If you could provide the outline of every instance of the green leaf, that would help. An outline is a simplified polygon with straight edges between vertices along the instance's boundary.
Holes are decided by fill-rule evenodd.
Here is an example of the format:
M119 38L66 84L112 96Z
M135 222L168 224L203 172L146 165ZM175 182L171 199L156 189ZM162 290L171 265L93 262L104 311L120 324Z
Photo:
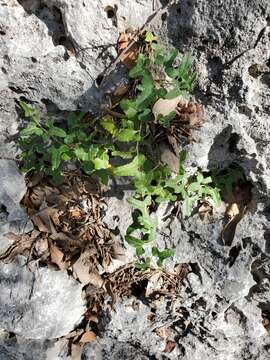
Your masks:
M197 191L201 188L201 184L197 182L195 182L191 183L188 187L188 192L190 193L194 193L199 192Z
M55 127L50 127L48 131L48 132L50 136L54 136L64 138L67 136L66 131L58 127L53 126Z
M140 136L138 131L131 129L122 129L118 134L116 137L120 142L124 142L137 141L140 139Z
M75 155L78 160L85 161L89 160L89 155L87 151L82 147L78 145L77 145L74 150Z
M130 163L118 167L113 170L113 174L116 176L136 176L140 168L143 164L145 161L145 156L141 154L138 154Z
M20 107L22 108L24 112L24 116L27 117L31 117L33 114L35 110L29 105L25 102L21 100L19 102Z
M142 271L145 271L149 269L150 267L151 269L151 260L148 256L146 259L140 262L136 262L135 264L136 268L137 268Z
M146 108L150 105L151 105L154 100L156 96L156 94L154 84L152 77L152 76L148 70L144 75L141 84L140 89L140 93L137 97L135 102L136 108L140 110L144 110Z
M166 128L169 128L173 119L175 118L176 114L176 112L174 111L170 112L169 114L164 116L160 115L159 114L158 120L159 124Z
M139 247L143 247L144 243L142 240L136 237L130 235L126 235L125 238L125 239L129 245L130 245L136 248Z
M155 38L152 32L148 31L147 31L145 35L145 41L149 43L152 43Z
M60 149L58 149L54 147L51 148L52 165L52 170L57 170L59 168L61 161L61 153Z
M125 114L129 119L134 117L136 115L137 111L136 107L135 100L125 99L120 101L120 106L122 110L123 110Z
M185 217L189 217L191 215L193 208L194 204L199 198L200 197L196 195L194 196L189 196L184 200L182 209L184 218Z
M116 136L118 132L118 130L116 126L113 118L105 117L101 119L101 126L111 134L111 135Z
M216 207L219 207L221 204L221 199L219 191L217 188L213 188L206 186L204 186L204 188L203 192L208 195L212 198Z
M153 247L152 250L152 255L156 257L158 257L157 265L160 267L162 266L164 260L174 255L175 251L172 249L166 249L162 251L160 251L157 247Z
M141 76L145 73L145 69L147 61L147 60L144 54L140 53L137 60L135 67L132 68L129 72L129 77L134 78Z
M169 67L171 67L178 54L178 49L175 48L171 50L167 56L165 56L164 61L164 65L166 70Z
M37 127L36 123L31 122L26 128L20 131L20 135L23 137L29 137L27 136L33 135L42 136L43 134L43 130L41 128Z
M134 148L130 148L129 150L125 152L126 151L117 151L119 150L112 151L112 156L124 158L122 159L130 159L134 156L134 152L137 150Z
M183 91L178 88L175 88L171 90L166 94L165 99L172 99L178 96L183 94Z
M108 168L112 166L109 163L109 157L105 150L100 156L93 160L92 161L94 165L95 170L107 169Z

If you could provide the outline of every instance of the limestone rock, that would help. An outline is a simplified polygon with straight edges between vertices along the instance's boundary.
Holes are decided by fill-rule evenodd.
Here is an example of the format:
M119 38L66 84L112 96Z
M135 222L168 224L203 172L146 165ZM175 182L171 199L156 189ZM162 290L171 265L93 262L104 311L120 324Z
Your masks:
M82 286L73 279L68 276L66 272L56 271L51 271L46 268L42 268L33 273L29 272L25 266L25 258L19 257L15 263L1 265L0 270L0 316L1 326L6 330L28 339L54 339L65 335L69 332L74 329L75 325L79 323L85 310L85 306L81 296Z

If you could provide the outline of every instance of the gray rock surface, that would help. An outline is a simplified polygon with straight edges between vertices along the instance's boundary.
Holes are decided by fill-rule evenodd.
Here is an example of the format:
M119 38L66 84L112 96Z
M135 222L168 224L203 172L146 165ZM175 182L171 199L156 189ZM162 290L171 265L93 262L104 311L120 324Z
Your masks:
M32 230L33 226L24 209L19 205L26 191L26 187L23 175L19 171L18 167L14 161L8 160L0 159L0 252L10 243L4 238L4 234L9 232L22 233Z
M197 167L204 169L222 168L235 162L242 166L248 179L254 183L253 194L254 210L246 215L238 225L232 246L223 246L219 239L222 226L222 213L216 213L212 222L202 222L196 215L183 222L175 218L170 222L160 220L164 214L159 210L160 224L158 239L160 246L175 246L176 252L174 260L166 262L170 270L175 263L188 262L192 268L181 294L182 315L172 313L169 302L165 302L157 311L157 325L172 324L174 331L172 335L178 346L170 353L164 353L164 342L157 338L147 320L141 321L149 311L146 305L140 304L138 313L132 313L129 302L118 306L116 312L103 317L106 325L102 331L102 340L87 347L82 359L91 359L94 352L97 359L147 359L151 358L234 360L252 359L269 359L270 345L269 337L262 325L262 313L270 314L269 300L270 226L270 162L269 101L270 89L269 2L265 0L244 1L222 0L184 0L169 8L167 12L155 20L151 27L169 47L174 46L183 51L192 50L198 75L198 84L194 97L203 103L205 110L205 125L193 134L196 141L187 145L188 153L187 169L194 172ZM141 26L152 11L153 3L159 6L159 1L135 0L94 1L90 0L1 0L0 8L0 156L13 156L16 150L10 136L16 134L18 126L17 99L22 98L34 103L45 112L61 115L61 110L70 111L80 109L95 111L123 72L118 73L98 87L100 76L116 55L115 46L119 32L130 26ZM128 208L122 199L107 197L106 221L111 227L119 226L121 235L128 224ZM28 294L32 275L16 271L17 277L25 277L27 288L19 290L24 294ZM44 336L49 338L52 324L48 321L43 324ZM14 315L21 307L15 302Z
M8 331L29 339L51 339L63 336L74 329L75 325L79 323L86 309L83 301L81 295L82 286L64 272L60 271L52 271L46 268L42 268L34 272L29 272L25 266L25 258L19 257L14 263L8 264L1 264L0 269L0 315L1 327Z

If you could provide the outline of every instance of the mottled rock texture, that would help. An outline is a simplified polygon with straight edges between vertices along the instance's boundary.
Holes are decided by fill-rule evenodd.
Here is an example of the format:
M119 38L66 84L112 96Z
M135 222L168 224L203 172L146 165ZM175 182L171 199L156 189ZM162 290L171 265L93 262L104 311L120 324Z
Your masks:
M1 264L0 271L0 311L1 327L10 332L28 339L54 339L65 335L71 331L80 322L85 311L85 307L81 295L82 286L72 278L68 276L66 272L58 271L52 271L46 268L41 268L34 272L30 272L25 265L25 258L19 257L14 263L8 264Z
M269 2L265 0L244 1L222 0L183 0L171 7L150 25L168 47L176 46L182 52L189 50L193 52L198 78L195 98L204 104L206 116L204 127L194 133L195 142L187 145L189 156L187 164L188 170L222 168L234 162L242 166L248 179L253 182L253 208L238 225L233 243L229 246L224 246L219 239L222 226L222 214L217 212L212 222L202 222L197 215L185 221L174 218L167 222L162 220L163 210L159 209L160 223L158 241L161 246L165 244L176 248L176 257L166 265L170 268L174 263L185 262L191 264L193 272L189 274L181 295L182 315L173 313L167 302L157 310L157 325L172 324L174 331L172 335L178 346L170 353L163 353L165 343L159 341L146 320L140 321L139 317L150 310L140 303L138 313L130 314L130 304L125 303L117 308L116 312L104 317L103 339L98 344L87 346L82 359L91 359L94 352L97 359L177 359L250 360L267 359L270 355L270 340L262 324L262 313L270 315L269 297L270 249L270 150L269 115L270 75ZM139 0L94 1L90 0L0 0L0 156L13 156L16 151L11 136L16 135L18 124L17 99L21 98L36 104L43 112L65 117L65 112L79 109L97 111L107 94L126 73L122 68L99 87L103 72L116 56L115 46L119 32L130 26L141 26L152 12L152 5L159 6L159 1ZM120 217L117 225L114 216L122 200L108 199L113 211L107 215L108 224L119 226L121 233L126 229L127 217ZM50 337L44 329L44 336ZM162 6L168 2L161 0Z

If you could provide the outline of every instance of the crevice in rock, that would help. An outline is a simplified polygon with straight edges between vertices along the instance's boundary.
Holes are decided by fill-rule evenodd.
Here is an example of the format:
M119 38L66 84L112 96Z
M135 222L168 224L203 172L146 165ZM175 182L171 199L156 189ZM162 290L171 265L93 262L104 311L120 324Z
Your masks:
M232 267L234 264L236 260L239 255L242 248L240 244L235 246L234 246L230 249L229 254L228 263L229 267Z
M268 231L267 229L264 233L265 245L265 252L269 254L270 254L270 229Z
M264 27L259 33L255 41L253 48L254 49L256 48L263 36L266 30L266 27Z
M15 92L17 94L26 94L27 92L16 86L9 85L9 89L13 92Z
M111 20L113 26L116 27L118 26L117 13L118 7L117 5L111 6L109 5L104 8L106 9L104 9L107 15L107 18Z

